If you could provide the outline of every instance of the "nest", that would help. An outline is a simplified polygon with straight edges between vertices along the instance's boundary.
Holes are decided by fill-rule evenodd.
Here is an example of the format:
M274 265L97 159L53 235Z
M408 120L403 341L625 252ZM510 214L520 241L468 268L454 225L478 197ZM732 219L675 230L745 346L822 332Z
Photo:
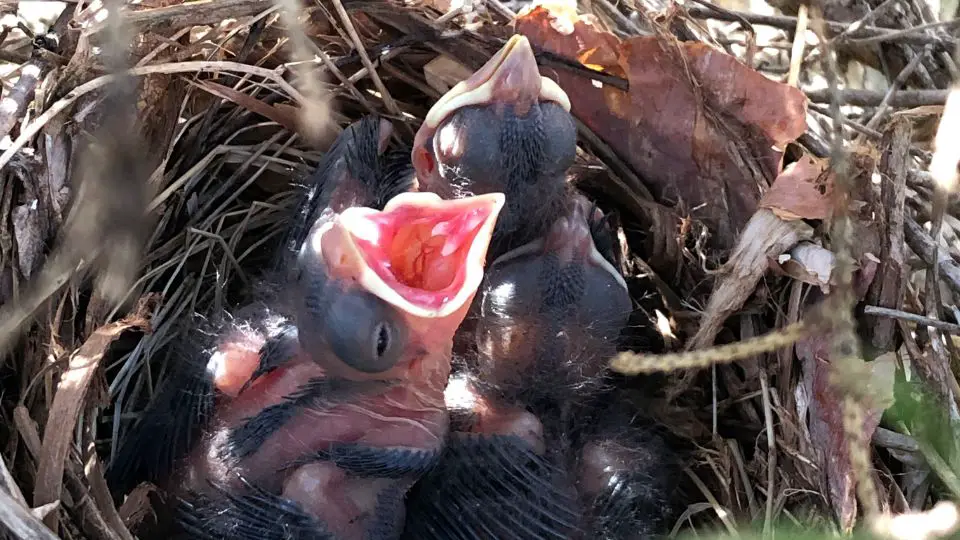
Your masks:
M117 508L103 480L104 463L170 369L168 346L182 338L190 315L219 316L247 303L269 274L303 181L343 126L373 112L393 121L407 144L429 108L447 90L479 67L516 31L532 39L543 73L557 80L571 97L581 142L571 181L618 219L621 261L637 308L625 352L611 364L627 378L666 372L650 390L657 419L688 447L685 500L671 534L709 530L735 534L793 526L823 534L851 530L861 517L876 532L901 534L890 516L935 508L911 538L952 530L951 512L934 504L959 496L957 355L960 207L952 196L959 154L949 136L960 128L960 105L947 89L956 73L953 13L941 24L925 2L827 2L815 11L790 0L748 9L696 0L685 5L593 0L576 9L559 2L524 9L499 3L279 2L228 0L200 3L152 0L109 13L100 2L70 4L40 29L5 16L2 29L4 80L0 254L1 337L8 352L3 368L0 517L11 538L132 538L128 528L149 515L149 486L141 486Z

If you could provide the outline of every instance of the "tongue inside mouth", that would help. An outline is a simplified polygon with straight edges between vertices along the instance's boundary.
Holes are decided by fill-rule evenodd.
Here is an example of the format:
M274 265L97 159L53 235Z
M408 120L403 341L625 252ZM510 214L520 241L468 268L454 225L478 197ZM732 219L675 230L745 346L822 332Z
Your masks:
M345 238L362 260L362 268L358 279L361 285L385 300L416 315L428 317L441 317L456 311L473 295L482 280L484 261L494 225L504 202L504 195L497 193L446 201L431 193L405 193L388 202L383 211L352 207L340 215L339 222L345 233Z

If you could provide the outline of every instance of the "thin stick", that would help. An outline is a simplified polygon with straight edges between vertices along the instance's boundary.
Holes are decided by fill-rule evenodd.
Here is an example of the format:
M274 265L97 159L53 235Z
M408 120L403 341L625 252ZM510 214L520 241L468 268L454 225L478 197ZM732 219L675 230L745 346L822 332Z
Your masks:
M773 505L775 496L774 492L777 462L776 447L773 424L773 417L769 386L767 380L767 375L765 371L761 369L760 379L764 412L765 426L768 445L767 466L767 495L763 531L764 537L770 537L773 517Z
M946 278L948 286L960 295L960 265L953 258L937 251L937 243L918 223L908 216L904 223L905 238L909 247L927 264L933 266L938 266L941 277Z
M899 91L889 99L888 105L895 107L916 107L932 105L941 105L945 104L949 95L949 90L930 90L912 89ZM840 97L846 105L863 106L878 106L883 102L887 92L858 89L843 89L838 91ZM807 92L808 99L816 103L830 103L830 94L828 90L822 90L815 90Z
M787 80L787 84L793 86L798 86L800 71L803 61L803 52L805 44L805 36L808 20L808 9L806 4L801 4L799 8L798 17L798 22L794 38L791 54L790 69Z
M687 11L691 17L703 19L713 19L734 22L747 21L751 23L787 30L792 30L797 27L798 19L794 17L778 15L763 15L729 10L725 13L691 6ZM943 37L934 37L922 34L918 35L908 33L898 36L897 40L902 43L917 45L936 44L945 43L950 46L955 46L956 40ZM857 32L852 32L864 38L886 36L892 33L900 33L902 29L868 26L863 26ZM824 25L832 32L841 33L849 27L848 23L823 20Z
M387 109L393 114L400 118L401 114L399 107L390 94L377 73L354 26L350 17L340 0L333 0L333 3L343 24L345 29L353 42L354 46L364 65L369 71L370 77L381 96Z
M894 309L877 306L865 306L864 313L868 315L872 315L908 321L921 325L936 328L953 335L960 335L960 325L916 314Z
M889 41L900 40L901 38L923 32L930 29L943 28L952 28L960 24L960 20L940 21L885 33L878 35L862 38L848 38L849 42L861 45L866 44L874 44ZM936 37L930 37L934 40L940 40Z
M32 101L35 94L36 87L44 73L48 68L47 62L37 58L22 66L19 79L10 91L0 101L0 139L7 136L26 111L28 104Z
M508 20L513 20L517 14L498 0L486 0L487 4L492 7Z
M740 538L740 534L729 517L733 514L722 506L713 494L709 490L700 478L689 468L685 468L684 471L704 496L709 504L714 510L718 517L727 529L727 531L733 538Z
M269 0L196 0L163 7L139 10L131 12L126 15L127 23L133 27L139 33L146 33L162 26L177 28L184 26L202 26L219 23L225 19L230 18L238 19L258 13L268 6ZM87 33L91 35L102 31L107 24L101 23L90 28Z
M825 42L832 46L837 42L845 40L849 35L856 32L861 28L873 22L878 16L882 14L888 9L898 4L902 0L883 0L885 1L856 21L852 23L839 34Z
M735 439L726 439L727 446L734 459L740 480L744 487L744 492L747 498L751 519L756 519L759 511L756 505L755 497L747 471L743 456L738 443Z
M867 123L865 127L871 129L875 129L879 126L880 121L884 119L889 108L889 103L905 84L909 78L928 54L932 47L928 45L922 52L918 54L904 67L891 84L884 97L873 116Z

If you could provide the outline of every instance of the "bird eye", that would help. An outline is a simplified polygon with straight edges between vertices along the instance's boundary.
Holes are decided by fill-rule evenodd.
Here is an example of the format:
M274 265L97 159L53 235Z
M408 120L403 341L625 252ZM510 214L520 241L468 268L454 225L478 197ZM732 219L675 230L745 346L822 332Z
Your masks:
M344 291L342 282L334 280L324 281L322 271L319 278L311 275L308 268L304 277L305 283L300 286L296 300L300 310L298 317L299 331L298 335L305 350L318 356L331 353L341 362L358 371L370 374L383 373L394 367L402 358L407 349L408 331L405 320L393 307L371 293L355 289ZM314 287L313 282L318 282L320 287Z
M375 347L375 354L377 358L384 356L388 351L390 347L392 334L389 325L385 322L381 322L376 327L374 331Z

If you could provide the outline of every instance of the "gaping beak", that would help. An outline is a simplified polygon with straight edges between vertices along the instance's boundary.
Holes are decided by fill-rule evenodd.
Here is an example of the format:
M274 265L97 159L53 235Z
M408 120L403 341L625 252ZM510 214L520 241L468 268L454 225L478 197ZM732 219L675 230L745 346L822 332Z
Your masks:
M537 102L556 102L569 112L570 104L568 96L553 80L541 76L529 40L523 35L514 35L487 63L467 79L460 82L438 100L428 113L421 130L417 134L414 147L421 145L431 131L436 130L444 119L455 111L464 107L483 104L512 104L516 114L522 116Z
M397 195L387 203L383 211L362 207L352 207L318 225L309 239L313 252L319 254L331 278L351 280L383 300L414 316L425 318L441 318L452 314L469 302L481 284L487 251L498 216L505 202L505 196L499 192L453 200L443 200L436 194L410 192Z

